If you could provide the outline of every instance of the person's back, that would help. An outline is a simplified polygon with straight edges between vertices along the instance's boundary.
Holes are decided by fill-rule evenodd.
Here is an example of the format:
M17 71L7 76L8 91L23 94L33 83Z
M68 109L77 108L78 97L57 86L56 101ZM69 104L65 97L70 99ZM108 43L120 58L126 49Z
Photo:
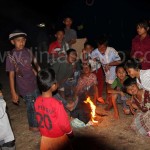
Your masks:
M38 74L38 82L39 88L42 92L42 95L37 98L35 104L34 103L36 113L36 117L38 122L38 126L42 137L41 138L41 143L40 148L41 150L46 149L51 149L53 148L57 150L68 149L68 150L71 149L71 145L69 144L68 137L72 135L72 131L69 120L69 116L67 114L61 101L58 100L53 97L52 96L52 92L54 92L57 88L57 82L55 79L55 72L51 69L44 69L46 70L41 70Z

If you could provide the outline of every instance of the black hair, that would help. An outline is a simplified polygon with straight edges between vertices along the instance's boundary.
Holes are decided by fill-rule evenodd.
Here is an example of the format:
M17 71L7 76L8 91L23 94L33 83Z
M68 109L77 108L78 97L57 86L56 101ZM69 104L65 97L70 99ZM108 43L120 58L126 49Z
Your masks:
M55 74L54 70L49 68L50 69L44 69L39 72L37 78L38 84L40 91L45 92L49 90L54 83L56 83Z
M91 64L87 62L88 63L81 63L81 69L83 70L84 65L90 66L89 67L91 70Z
M149 26L149 24L147 20L143 19L142 19L138 21L136 25L137 27L139 27L137 26L142 27L143 27L146 31Z
M68 17L71 21L73 21L73 17L71 15L66 15L63 19L64 22Z
M126 92L127 92L127 87L132 86L132 85L137 83L136 80L136 78L134 78L128 77L123 83L123 91Z
M132 58L132 59L127 60L125 64L125 69L131 68L136 69L136 70L141 69L141 64L139 60L140 59L136 59Z
M63 32L65 34L64 28L58 27L60 28L56 28L55 30L55 34L57 34L59 32Z
M125 64L120 64L118 65L117 65L115 70L116 72L117 73L119 69L119 68L123 68L126 72L124 65Z
M73 52L77 54L76 50L71 48L68 50L67 50L66 54L67 52L67 56L69 56L71 52Z
M93 47L94 49L94 45L93 42L90 41L86 41L84 44L84 48L89 45Z
M99 45L103 45L103 44L107 46L108 44L108 37L106 35L102 35L98 38L97 43Z

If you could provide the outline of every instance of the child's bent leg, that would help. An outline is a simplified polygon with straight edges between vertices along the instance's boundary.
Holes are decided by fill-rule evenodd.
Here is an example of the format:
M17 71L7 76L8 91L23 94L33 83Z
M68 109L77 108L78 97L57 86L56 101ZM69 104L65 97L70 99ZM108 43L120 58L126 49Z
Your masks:
M96 71L92 72L96 75L98 82L98 96L102 98L103 89L104 85L104 76L103 72L102 67L98 69L96 73Z
M119 119L119 113L116 101L118 96L118 94L112 94L112 102L114 109L114 117L115 119Z
M112 101L112 95L108 93L105 93L108 95L106 95L108 103L108 106L104 109L107 111L109 111L112 107L113 106Z

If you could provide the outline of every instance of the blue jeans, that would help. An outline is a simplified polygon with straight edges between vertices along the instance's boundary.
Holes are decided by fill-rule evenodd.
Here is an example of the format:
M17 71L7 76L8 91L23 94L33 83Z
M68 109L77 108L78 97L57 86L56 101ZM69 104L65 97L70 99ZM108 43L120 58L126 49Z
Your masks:
M35 91L31 93L26 95L23 97L27 106L27 114L28 122L30 127L38 127L38 125L36 119L35 111L34 107L34 103L36 99L40 94L39 90L35 90Z

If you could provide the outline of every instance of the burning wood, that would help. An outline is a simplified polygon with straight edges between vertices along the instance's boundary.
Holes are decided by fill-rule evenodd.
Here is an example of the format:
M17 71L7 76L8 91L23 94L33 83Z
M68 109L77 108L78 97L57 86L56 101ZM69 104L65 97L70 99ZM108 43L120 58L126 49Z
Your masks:
M89 96L86 100L86 101L83 102L85 103L89 103L91 108L91 119L93 123L97 123L99 122L95 120L95 116L96 118L95 113L96 107L90 98Z

